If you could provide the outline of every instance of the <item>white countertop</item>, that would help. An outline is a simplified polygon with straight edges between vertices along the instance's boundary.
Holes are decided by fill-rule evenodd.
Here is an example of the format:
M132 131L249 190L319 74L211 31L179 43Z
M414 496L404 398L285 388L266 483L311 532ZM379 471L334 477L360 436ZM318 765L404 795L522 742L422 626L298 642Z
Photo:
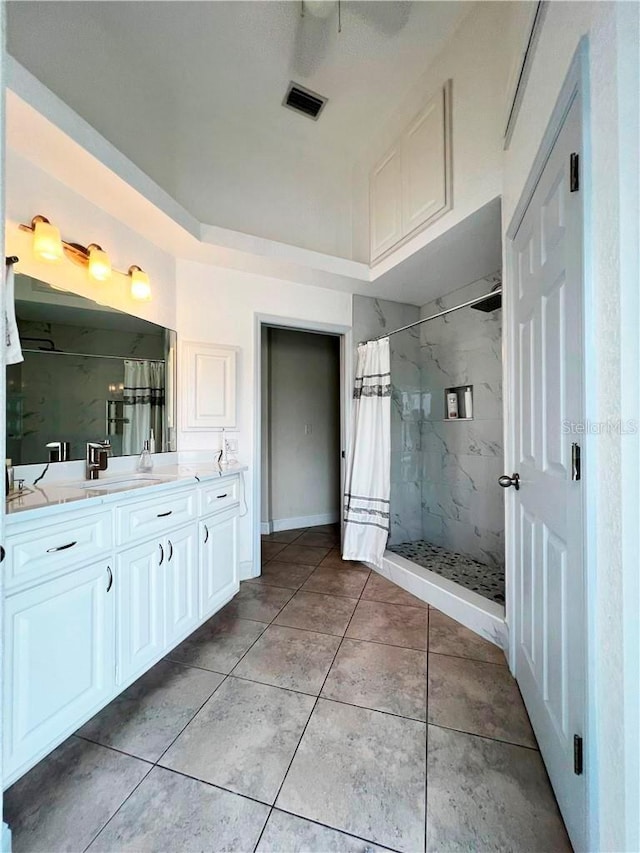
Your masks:
M236 463L223 467L210 463L189 462L163 466L155 466L149 473L125 472L104 476L92 481L54 482L48 485L43 481L35 486L27 486L22 492L6 501L6 519L8 524L20 520L26 520L24 513L28 513L29 519L47 514L54 509L61 511L78 508L77 503L81 501L88 508L120 500L132 493L141 497L148 497L151 490L164 490L177 484L194 485L198 482L225 478L247 470L247 466Z

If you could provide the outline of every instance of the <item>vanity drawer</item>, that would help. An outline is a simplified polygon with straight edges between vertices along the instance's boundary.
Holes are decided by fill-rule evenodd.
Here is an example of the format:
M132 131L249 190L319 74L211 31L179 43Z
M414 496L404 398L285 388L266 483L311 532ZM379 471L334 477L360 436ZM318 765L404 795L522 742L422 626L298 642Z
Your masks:
M193 520L196 516L196 494L194 488L178 492L171 492L143 501L116 507L116 536L118 546L155 536L161 536L170 529Z
M96 513L79 515L71 513L55 522L28 524L7 536L7 553L5 582L7 591L63 573L69 569L95 560L103 553L111 551L113 547L112 517L110 512L102 510Z
M239 500L239 479L237 476L226 478L222 481L218 481L214 484L204 485L199 488L200 512L201 516L207 515L226 508L238 502Z

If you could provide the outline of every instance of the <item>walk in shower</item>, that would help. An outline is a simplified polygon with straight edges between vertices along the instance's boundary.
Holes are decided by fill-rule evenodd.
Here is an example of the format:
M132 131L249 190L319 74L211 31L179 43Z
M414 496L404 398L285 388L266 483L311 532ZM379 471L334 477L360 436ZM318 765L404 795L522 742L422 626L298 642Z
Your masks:
M504 605L504 497L497 478L503 473L502 382L502 317L498 292L486 300L390 336L392 398L391 415L391 478L389 551L495 603ZM354 331L358 340L375 337L491 292L500 282L499 272L453 291L421 308L359 296L354 299Z

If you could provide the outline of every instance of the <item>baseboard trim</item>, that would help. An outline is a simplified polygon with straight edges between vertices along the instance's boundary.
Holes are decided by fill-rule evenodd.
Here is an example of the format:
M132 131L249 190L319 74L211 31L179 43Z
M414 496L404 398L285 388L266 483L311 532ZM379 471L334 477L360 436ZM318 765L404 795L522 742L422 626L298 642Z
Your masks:
M277 519L270 522L271 532L278 532L286 530L296 529L338 523L340 515L338 510L334 512L304 517L297 517L282 519ZM263 522L261 529L265 526Z
M261 535L267 535L273 532L272 525L270 522L261 522L260 529Z

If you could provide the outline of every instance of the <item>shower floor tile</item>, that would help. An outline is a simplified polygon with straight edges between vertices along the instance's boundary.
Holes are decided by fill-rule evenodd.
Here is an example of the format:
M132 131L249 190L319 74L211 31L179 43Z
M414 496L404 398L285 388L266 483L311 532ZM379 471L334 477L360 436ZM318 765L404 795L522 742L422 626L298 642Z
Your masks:
M504 569L487 565L464 555L456 553L422 540L409 542L388 546L389 550L466 588L476 592L486 598L500 604L505 604L505 590Z

